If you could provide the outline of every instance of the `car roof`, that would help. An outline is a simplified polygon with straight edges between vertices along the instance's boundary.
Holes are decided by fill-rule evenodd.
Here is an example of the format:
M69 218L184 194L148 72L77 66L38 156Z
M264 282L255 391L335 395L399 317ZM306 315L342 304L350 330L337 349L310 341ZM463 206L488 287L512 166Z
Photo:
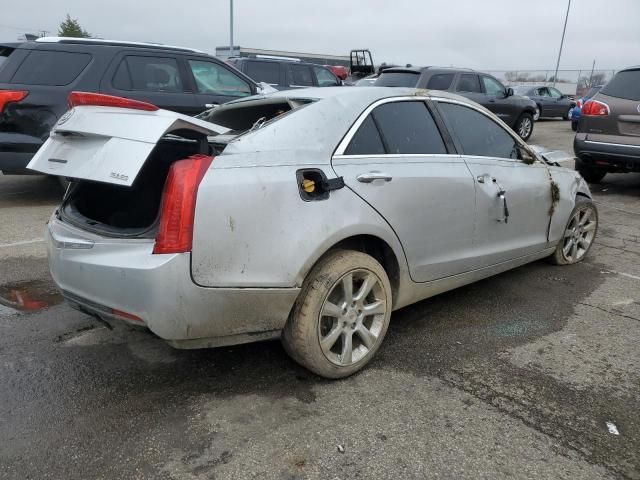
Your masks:
M448 73L469 72L475 72L474 70L466 68L456 67L450 67L428 66L421 67L417 66L409 66L407 67L393 67L385 69L380 73L422 73L426 71L440 71Z
M430 98L445 98L459 101L477 108L482 107L463 97L443 91L396 87L356 86L322 87L280 91L263 95L249 97L231 102L226 105L254 102L262 97L266 100L281 98L295 101L299 100L306 105L295 110L292 115L287 115L272 124L244 135L228 145L223 153L230 154L245 152L266 152L278 150L286 151L309 152L310 156L320 155L318 158L330 158L335 148L351 126L367 107L379 100L390 98L414 97L418 100ZM273 131L278 131L278 135L274 135ZM306 158L301 152L300 158Z
M153 43L102 39L86 38L64 37L42 37L32 42L26 42L20 45L26 47L38 48L39 45L45 44L72 45L98 47L135 47L148 49L163 50L201 54L206 54L205 52L191 48Z

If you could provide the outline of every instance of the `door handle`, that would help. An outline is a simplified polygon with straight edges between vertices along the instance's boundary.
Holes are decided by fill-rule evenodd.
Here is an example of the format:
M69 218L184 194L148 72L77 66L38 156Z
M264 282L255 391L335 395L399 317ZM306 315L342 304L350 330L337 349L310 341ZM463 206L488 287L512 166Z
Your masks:
M203 106L208 109L216 107L220 105L221 104L215 103L208 103Z
M381 180L385 182L389 182L392 180L392 176L382 172L376 171L371 171L373 172L364 173L357 176L356 178L359 182L364 183L371 183L377 180Z
M492 177L488 174L485 174L477 176L477 179L478 183L485 183L488 179L494 182L497 180L493 177Z

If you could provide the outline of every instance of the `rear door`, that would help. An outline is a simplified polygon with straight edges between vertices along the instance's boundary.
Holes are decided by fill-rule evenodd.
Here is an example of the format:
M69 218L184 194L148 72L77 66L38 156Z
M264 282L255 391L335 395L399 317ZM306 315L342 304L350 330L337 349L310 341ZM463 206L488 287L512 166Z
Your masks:
M475 207L474 260L469 262L474 268L482 268L540 251L546 247L551 205L551 186L549 173L545 165L537 160L529 164L535 158L517 137L480 110L450 100L440 100L437 105L442 116L453 135L458 149L462 153L474 180L476 195Z
M481 85L479 75L474 73L461 73L458 77L455 92L476 102L488 108L489 106Z
M199 113L196 100L178 56L163 52L153 53L128 51L119 54L106 71L101 83L100 91L107 94L139 100L151 103L165 109L185 114L194 114Z
M45 174L80 179L90 180L126 186L132 185L142 166L158 141L167 133L178 130L190 130L209 136L226 133L230 129L208 122L165 110L149 111L109 107L81 106L72 109L63 116L52 130L50 136L29 163L28 168Z
M344 178L345 184L381 214L391 226L400 239L407 257L411 277L417 282L424 282L468 271L468 259L472 256L475 196L473 179L462 158L453 152L425 103L412 97L404 99L385 99L369 107L355 124L337 149L332 161L335 172Z

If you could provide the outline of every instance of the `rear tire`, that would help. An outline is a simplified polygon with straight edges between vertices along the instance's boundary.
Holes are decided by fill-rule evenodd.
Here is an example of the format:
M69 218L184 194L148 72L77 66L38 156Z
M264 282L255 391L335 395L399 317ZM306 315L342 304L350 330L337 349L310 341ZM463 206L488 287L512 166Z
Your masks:
M581 175L587 183L598 183L604 178L607 173L606 169L597 168L586 166L579 160L576 160L575 168Z
M515 125L514 129L517 134L525 141L529 139L533 131L533 127L534 123L533 116L529 113L525 111L518 119Z
M392 306L392 292L388 277L383 267L371 256L357 251L345 250L335 250L330 252L318 262L307 276L282 334L282 342L286 351L296 362L322 377L333 379L346 377L363 368L373 357L382 343L388 327Z
M596 236L598 227L598 213L594 203L589 199L582 196L578 196L562 236L553 255L549 258L555 265L568 265L578 263L584 259L592 246Z

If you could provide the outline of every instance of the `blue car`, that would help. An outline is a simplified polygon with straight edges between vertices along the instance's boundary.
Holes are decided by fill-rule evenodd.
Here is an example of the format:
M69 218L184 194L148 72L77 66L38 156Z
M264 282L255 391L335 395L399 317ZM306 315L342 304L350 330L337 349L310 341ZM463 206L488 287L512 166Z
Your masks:
M575 106L572 111L571 118L572 130L577 131L579 119L580 119L582 107L584 103L596 95L603 87L603 85L599 85L591 88L584 97L580 98L577 102Z

